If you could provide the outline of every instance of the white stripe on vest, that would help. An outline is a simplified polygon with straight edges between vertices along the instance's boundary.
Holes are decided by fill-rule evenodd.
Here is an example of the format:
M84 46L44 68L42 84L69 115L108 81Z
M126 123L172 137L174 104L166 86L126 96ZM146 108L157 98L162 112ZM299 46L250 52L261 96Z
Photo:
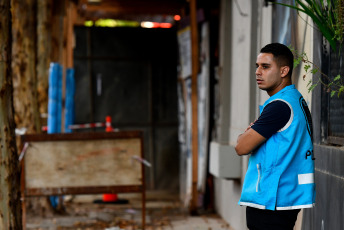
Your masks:
M299 185L306 184L310 184L314 183L314 173L308 173L306 174L300 174L298 175L298 179Z

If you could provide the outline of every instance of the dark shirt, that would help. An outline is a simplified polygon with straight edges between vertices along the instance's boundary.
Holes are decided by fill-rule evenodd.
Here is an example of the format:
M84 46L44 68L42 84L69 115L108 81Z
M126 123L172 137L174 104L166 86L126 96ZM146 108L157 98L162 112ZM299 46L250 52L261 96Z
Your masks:
M284 127L288 122L290 118L291 114L291 110L289 106L285 102L278 100L277 101L273 101L267 105L266 105L258 119L252 126L251 128L267 139Z

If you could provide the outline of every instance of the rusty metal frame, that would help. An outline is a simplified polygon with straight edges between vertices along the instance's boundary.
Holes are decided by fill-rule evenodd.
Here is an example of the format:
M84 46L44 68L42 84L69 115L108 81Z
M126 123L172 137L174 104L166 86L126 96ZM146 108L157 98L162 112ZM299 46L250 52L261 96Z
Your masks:
M146 198L145 189L145 180L144 165L141 165L141 171L142 185L109 186L90 186L76 187L42 188L26 188L25 181L25 159L21 163L21 193L23 216L23 229L25 229L26 217L26 197L39 196L61 195L74 194L90 194L113 193L141 193L142 197L142 229L145 229L145 202ZM139 138L141 143L141 158L144 158L143 137L143 132L139 131L122 131L120 132L99 132L77 133L49 134L34 134L21 136L21 143L54 141L65 141L88 140L120 139L124 139Z

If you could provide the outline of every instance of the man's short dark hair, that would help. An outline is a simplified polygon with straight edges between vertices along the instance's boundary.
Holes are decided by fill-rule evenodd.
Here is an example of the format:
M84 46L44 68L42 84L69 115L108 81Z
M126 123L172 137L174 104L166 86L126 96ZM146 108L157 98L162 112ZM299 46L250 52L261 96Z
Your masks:
M269 53L273 54L274 58L276 62L280 67L284 66L288 66L290 70L289 69L288 75L290 76L292 75L294 59L294 56L290 49L286 46L282 44L278 43L272 43L267 45L260 50L261 53Z

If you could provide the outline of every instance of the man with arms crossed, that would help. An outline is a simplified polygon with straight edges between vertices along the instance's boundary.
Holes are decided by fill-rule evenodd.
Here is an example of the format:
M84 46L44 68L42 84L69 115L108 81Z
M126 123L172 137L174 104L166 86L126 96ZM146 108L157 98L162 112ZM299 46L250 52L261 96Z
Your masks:
M248 169L246 173L239 205L247 206L246 211L247 227L251 230L293 230L300 208L310 208L314 206L315 202L314 163L312 137L312 125L311 116L307 105L302 96L292 83L291 78L293 67L293 55L287 46L277 43L271 43L262 48L256 62L256 78L259 89L266 91L270 97L260 109L261 114L258 119L247 128L243 134L239 135L235 149L238 155L245 155L250 154Z

